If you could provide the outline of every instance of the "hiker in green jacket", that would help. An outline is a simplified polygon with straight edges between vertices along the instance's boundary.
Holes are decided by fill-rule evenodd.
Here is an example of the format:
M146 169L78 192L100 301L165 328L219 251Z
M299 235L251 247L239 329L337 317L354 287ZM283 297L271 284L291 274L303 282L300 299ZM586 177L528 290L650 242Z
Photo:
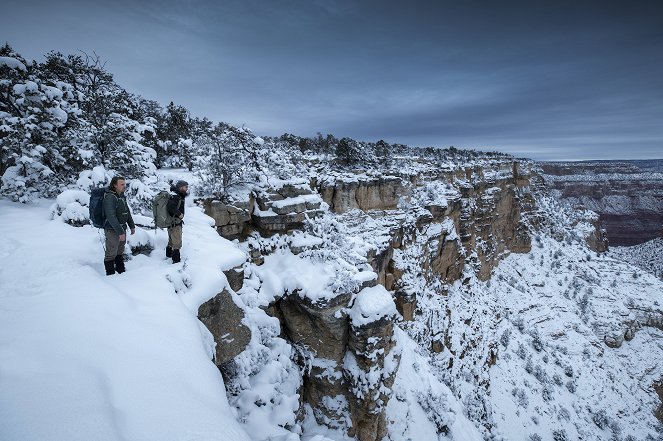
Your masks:
M125 272L125 267L123 257L124 249L126 242L126 237L127 223L133 236L135 232L135 226L124 194L126 187L126 182L123 176L114 176L109 186L104 195L103 204L103 208L105 216L104 228L106 241L105 246L104 264L107 275Z

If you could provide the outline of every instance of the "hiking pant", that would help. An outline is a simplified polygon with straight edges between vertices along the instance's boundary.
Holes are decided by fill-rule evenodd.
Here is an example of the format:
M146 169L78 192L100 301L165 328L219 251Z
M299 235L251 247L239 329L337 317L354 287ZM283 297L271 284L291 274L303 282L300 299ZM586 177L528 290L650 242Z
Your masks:
M178 224L168 228L168 246L174 250L178 250L182 248L182 225Z
M124 241L119 241L119 234L115 230L111 229L105 229L105 252L104 261L113 260L119 255L123 255L126 242L126 235Z

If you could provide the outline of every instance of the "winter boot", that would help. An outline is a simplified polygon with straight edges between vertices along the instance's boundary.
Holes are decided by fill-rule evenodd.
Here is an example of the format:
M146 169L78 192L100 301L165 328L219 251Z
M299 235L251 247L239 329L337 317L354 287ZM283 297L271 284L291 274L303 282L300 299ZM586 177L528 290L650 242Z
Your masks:
M106 276L115 274L114 261L115 260L106 260L104 261L104 265L106 272Z
M124 260L123 255L119 255L114 258L115 269L118 274L125 272L125 264Z
M166 256L167 258L171 258L172 256L173 249L169 246L167 246L166 249Z
M181 262L180 261L180 250L178 249L173 249L172 252L172 260L173 264Z

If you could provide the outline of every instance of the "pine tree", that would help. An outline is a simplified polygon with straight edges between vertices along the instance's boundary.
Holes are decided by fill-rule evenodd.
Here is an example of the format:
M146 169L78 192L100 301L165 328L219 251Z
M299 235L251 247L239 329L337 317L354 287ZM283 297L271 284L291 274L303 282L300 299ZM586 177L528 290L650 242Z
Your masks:
M391 146L387 142L383 140L379 140L374 147L375 156L377 159L377 163L385 167L389 167L392 161L392 157Z
M40 78L38 66L34 62L29 62L6 45L0 51L3 62L0 66L0 122L0 170L2 174L2 192L15 200L26 202L36 197L53 195L58 192L61 186L71 182L73 175L82 161L73 142L75 138L70 131L77 126L77 117L79 113L72 87L69 83L51 81L47 78Z
M360 162L361 158L360 147L358 143L350 138L345 137L340 140L336 146L335 153L339 162L344 165L354 165Z

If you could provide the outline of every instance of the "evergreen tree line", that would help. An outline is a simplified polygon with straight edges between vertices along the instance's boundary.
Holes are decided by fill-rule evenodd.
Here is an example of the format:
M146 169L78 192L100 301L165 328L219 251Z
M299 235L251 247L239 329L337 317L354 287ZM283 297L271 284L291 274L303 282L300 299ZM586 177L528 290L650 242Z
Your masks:
M236 127L223 122L215 123L206 118L193 117L186 108L171 102L165 108L155 101L130 93L116 83L97 54L64 55L58 52L49 52L42 63L26 60L6 43L0 50L0 193L17 201L27 202L37 197L52 197L68 187L81 184L83 174L89 176L92 169L104 171L105 175L118 174L143 184L155 180L156 169L163 167L184 167L197 173L208 194L223 198L236 186L247 185L273 177L285 179L295 174L299 161L308 154L324 155L339 166L355 167L362 166L389 167L397 156L425 156L439 159L468 154L456 149L417 149L385 142L361 142L346 137L339 139L330 134L307 137L285 134L279 137L259 138L245 127Z

